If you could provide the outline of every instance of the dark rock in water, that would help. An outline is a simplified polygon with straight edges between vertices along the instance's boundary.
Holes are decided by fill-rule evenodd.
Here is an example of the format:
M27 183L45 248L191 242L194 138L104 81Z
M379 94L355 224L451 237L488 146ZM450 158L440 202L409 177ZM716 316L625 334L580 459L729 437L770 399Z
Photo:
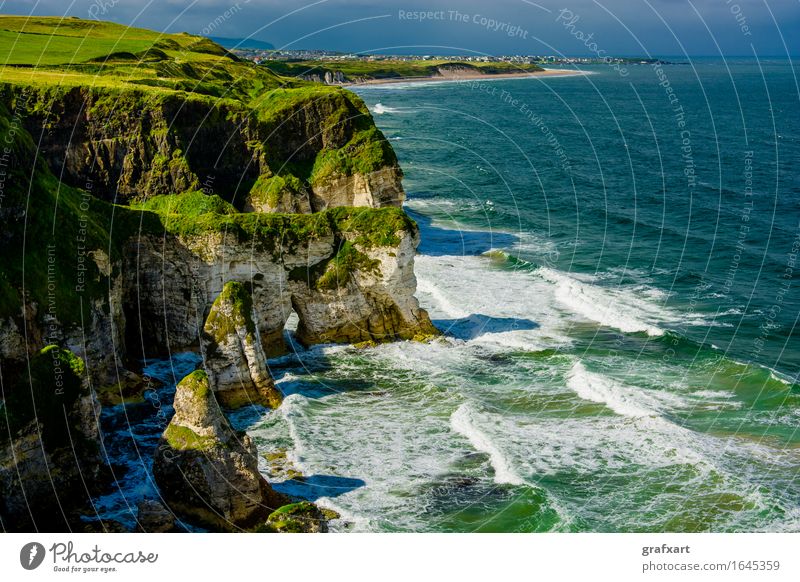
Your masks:
M139 502L137 509L137 520L138 524L137 531L149 533L164 533L181 532L185 531L183 527L179 525L173 512L158 501L150 499L146 499Z
M5 401L0 408L0 424L4 429L0 438L0 528L5 531L37 531L41 532L81 530L80 515L90 510L90 498L107 482L108 470L100 454L101 442L97 419L99 407L86 378L85 363L69 350L50 344L30 359L30 369L15 370L3 365ZM13 438L6 440L8 433Z
M215 531L237 531L251 528L265 521L271 512L290 501L274 491L258 471L255 445L247 435L236 433L222 413L205 372L198 370L189 375L178 384L175 399L175 415L163 435L155 455L153 474L165 501L173 512L189 521Z
M148 377L146 378L128 370L120 369L117 377L116 382L103 386L97 388L97 398L102 406L113 406L121 404L141 403L145 401L144 393L148 390L152 390L159 387L161 383L154 379Z

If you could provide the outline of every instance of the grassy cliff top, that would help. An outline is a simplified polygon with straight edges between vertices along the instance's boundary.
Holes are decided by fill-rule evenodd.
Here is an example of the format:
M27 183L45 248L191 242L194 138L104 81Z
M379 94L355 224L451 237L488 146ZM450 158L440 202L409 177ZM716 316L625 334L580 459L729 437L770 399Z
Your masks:
M299 87L303 85L295 80L281 77L266 69L238 59L221 46L206 38L185 33L168 34L106 22L73 18L0 16L0 82L19 84L120 88L131 88L159 92L179 91L248 100L270 89Z
M25 305L37 305L36 318L54 317L66 330L84 325L88 308L108 294L109 278L118 274L127 243L144 234L170 234L186 238L230 233L276 254L321 237L348 234L360 246L384 246L397 243L397 232L415 227L400 209L341 208L307 215L239 213L229 201L195 190L148 197L138 207L118 206L56 176L36 146L43 135L63 116L89 103L88 115L107 124L122 137L138 128L131 114L164 103L183 106L202 99L205 109L236 125L253 116L258 122L253 152L266 158L274 172L284 170L281 176L315 183L332 175L366 172L397 163L393 151L375 127L363 102L351 91L282 77L253 63L241 61L208 39L186 34L169 35L107 23L75 19L0 17L0 59L15 66L0 66L0 143L4 144L0 183L0 243L7 252L0 253L0 320L5 324L10 316L24 326ZM314 104L317 114L291 127L291 132L342 128L337 145L324 147L291 168L269 140L269 131ZM163 160L163 172L170 171L172 162L185 162L182 151L176 147ZM26 128L26 120L43 118L41 134L34 139ZM154 171L157 156L143 169ZM176 131L172 125L156 137Z
M265 67L280 75L293 77L313 75L323 75L328 72L335 73L342 73L347 81L375 79L394 79L424 77L436 77L449 70L456 70L488 75L508 73L524 73L542 71L540 66L532 64L519 64L500 62L466 62L442 60L393 60L371 61L354 60L348 61L331 60L329 61L308 60L304 61L270 61L263 63Z
M87 62L113 54L121 55L140 52L157 47L173 54L180 53L204 52L201 48L206 47L205 54L223 56L227 51L207 39L186 33L167 34L145 29L130 27L110 22L61 17L33 17L0 15L0 63L7 65L28 65L32 66L74 64Z

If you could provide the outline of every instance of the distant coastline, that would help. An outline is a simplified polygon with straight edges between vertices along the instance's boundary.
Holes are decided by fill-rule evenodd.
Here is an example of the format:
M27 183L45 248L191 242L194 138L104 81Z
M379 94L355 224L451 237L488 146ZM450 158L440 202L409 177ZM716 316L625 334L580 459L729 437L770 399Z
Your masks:
M278 75L298 78L302 80L340 86L354 86L376 84L406 82L445 81L490 78L507 78L540 75L546 76L555 75L581 74L569 71L545 69L538 64L530 63L495 62L473 62L438 59L420 59L418 60L382 60L378 61L350 60L270 61L260 63Z
M517 78L550 77L585 75L587 71L577 70L551 69L545 69L538 71L530 71L507 73L489 73L455 72L451 74L443 75L439 74L426 76L372 79L365 80L358 82L345 83L344 86L383 85L387 84L410 83L439 82L473 80L487 80Z

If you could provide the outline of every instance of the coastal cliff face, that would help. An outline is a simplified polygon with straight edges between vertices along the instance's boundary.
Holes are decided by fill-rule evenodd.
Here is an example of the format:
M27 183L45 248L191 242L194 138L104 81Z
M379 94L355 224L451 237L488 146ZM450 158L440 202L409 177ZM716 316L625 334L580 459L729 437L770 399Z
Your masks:
M96 397L87 380L84 362L69 351L51 344L32 357L28 369L4 366L4 401L3 405L4 429L17 436L0 442L0 523L5 531L64 531L76 517L75 512L88 508L91 495L97 494L107 472L101 458L101 438L98 419L100 409ZM10 389L15 382L24 383L27 393Z
M253 302L253 321L266 355L285 353L283 334L288 319L293 310L299 316L298 339L305 344L417 339L437 333L414 296L416 285L413 267L418 235L417 227L399 208L370 211L343 208L312 215L294 217L289 225L283 217L261 216L258 221L240 220L251 216L234 215L229 228L200 233L189 232L170 237L143 235L130 242L127 257L124 310L127 314L128 350L144 347L144 355L156 355L199 344L198 330L203 327L207 311L230 280L248 285Z
M284 352L284 328L292 311L299 317L297 337L303 344L423 339L438 334L415 298L414 251L419 239L416 225L400 208L404 196L397 159L358 97L343 90L300 84L228 57L224 50L189 35L173 35L139 56L118 53L98 63L69 65L73 87L51 83L48 70L1 71L14 82L0 82L0 215L0 383L0 526L5 530L73 530L108 471L97 418L100 405L137 402L151 383L137 373L140 359L192 348L204 353L204 371L188 378L176 397L176 415L157 464L162 486L177 507L185 500L186 483L179 485L174 469L178 466L235 527L260 523L269 531L298 531L305 519L313 532L325 529L315 505L271 499L266 505L275 517L256 509L272 491L257 471L252 442L233 433L219 409L255 403L276 408L282 399L267 371L266 358ZM190 509L203 500L193 499L180 512L212 528L227 529L224 524ZM245 497L233 500L223 482L208 476L216 470L242 486ZM159 508L144 507L151 529L172 529ZM165 465L167 449L179 460L178 465Z
M21 98L15 86L0 86L0 98L23 119L25 129L36 138L39 155L64 183L83 189L102 199L123 203L194 190L217 194L243 211L309 213L337 206L400 206L404 198L400 170L391 148L371 121L365 105L357 96L341 90L305 91L290 98L275 98L278 102L267 110L258 100L246 103L224 98L213 100L203 95L169 93L152 95L135 90L122 92L88 87L34 89Z

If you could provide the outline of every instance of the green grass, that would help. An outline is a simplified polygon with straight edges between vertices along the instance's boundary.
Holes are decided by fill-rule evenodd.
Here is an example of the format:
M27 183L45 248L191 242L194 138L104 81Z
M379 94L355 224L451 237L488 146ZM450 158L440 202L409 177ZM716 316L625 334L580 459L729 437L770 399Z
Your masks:
M396 158L393 150L381 131L375 125L355 133L351 140L342 148L334 150L324 150L315 159L309 180L311 184L323 183L330 178L339 175L368 174L384 167L388 164L396 163Z
M152 41L134 40L96 39L89 43L80 38L53 35L43 39L38 35L13 32L5 30L0 30L0 63L7 65L29 64L34 65L51 65L69 63L79 63L94 58L101 57L115 51L124 51L137 52L142 51L153 45ZM0 19L0 27L4 23Z
M134 209L147 210L166 215L177 214L196 217L207 213L224 214L222 215L233 214L237 212L233 205L214 194L207 194L201 191L193 191L175 195L162 195L153 197L131 206Z
M291 174L286 174L269 177L260 177L253 186L250 191L250 198L253 203L266 203L269 207L274 208L278 205L282 197L286 193L295 194L300 192L303 187L303 183L301 179Z
M269 168L253 180L242 184L253 201L265 201L274 209L281 197L339 176L371 172L384 167L398 165L393 151L372 120L367 107L359 97L346 90L280 76L267 68L241 61L208 39L186 34L165 34L108 23L76 19L0 17L0 59L25 66L0 66L0 98L11 107L22 86L30 90L30 104L20 112L48 118L51 124L59 124L59 106L69 91L79 88L85 101L90 99L92 119L106 120L106 129L116 131L123 140L138 112L152 108L176 112L175 101L191 102L211 112L205 123L222 118L235 127L258 125L253 133L256 138L247 145L267 161ZM174 188L179 192L200 189L200 184L183 152L176 150L169 156L154 156L148 170L154 188L168 181L165 175L188 177ZM273 135L273 131L299 131L312 136L321 131L325 144L337 144L308 156L308 152L289 158L293 152L283 151L279 142L257 137ZM161 130L172 135L184 128L164 124L150 129L151 135ZM225 191L219 193L233 200L234 193ZM148 192L146 187L140 196L166 192Z
M324 75L328 73L341 72L346 80L353 82L367 79L395 79L437 76L440 69L456 68L469 70L479 74L489 74L533 72L544 70L535 64L492 63L480 63L439 60L395 61L387 60L381 61L343 60L313 61L266 61L263 65L278 74L286 76Z
M0 66L9 64L0 70L0 81L49 85L123 87L133 84L157 90L187 91L220 96L226 93L233 98L254 98L264 90L297 85L296 81L281 78L265 69L237 59L222 47L203 37L186 34L165 34L138 28L130 28L114 23L73 18L0 16Z
M136 53L149 49L160 40L167 39L173 41L177 47L187 47L199 39L187 35L166 35L144 29L126 27L115 23L71 18L0 16L0 64L25 65L50 65L80 63L116 52Z
M171 447L176 450L191 450L206 451L212 449L218 441L213 437L199 435L190 429L186 427L170 424L165 431L163 437L169 445Z

